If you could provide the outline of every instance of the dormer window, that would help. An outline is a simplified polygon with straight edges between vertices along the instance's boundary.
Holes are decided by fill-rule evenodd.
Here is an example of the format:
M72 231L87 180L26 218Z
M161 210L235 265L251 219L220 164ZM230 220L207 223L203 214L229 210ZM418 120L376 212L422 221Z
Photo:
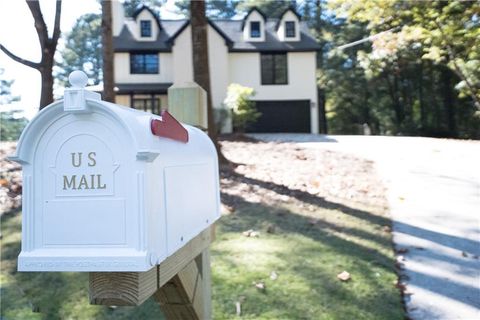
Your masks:
M296 37L295 22L293 21L286 21L285 24L285 34L286 38L294 38Z
M300 24L301 18L299 14L294 10L290 8L284 11L277 22L276 27L277 35L280 41L296 42L301 40Z
M253 21L251 22L250 23L250 37L253 38L260 38L261 34L260 29L260 22L258 21Z
M261 11L254 7L249 10L249 11L243 20L241 25L241 29L243 33L243 40L251 42L261 42L265 41L265 35L266 17Z
M149 20L141 20L140 23L140 31L141 37L151 37L152 35L152 28L151 21Z

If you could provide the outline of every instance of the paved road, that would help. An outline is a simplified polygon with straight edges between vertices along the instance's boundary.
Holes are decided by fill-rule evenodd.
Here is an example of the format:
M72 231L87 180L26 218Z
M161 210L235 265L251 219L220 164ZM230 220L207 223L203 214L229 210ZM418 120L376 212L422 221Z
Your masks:
M404 254L404 273L407 277L407 292L413 293L405 297L408 314L413 319L480 319L480 142L457 141L440 139L404 137L348 136L336 136L273 134L259 134L254 136L262 140L293 141L309 148L321 148L350 153L375 161L378 170L389 190L388 194L393 222L394 241L397 249L402 248L408 249Z

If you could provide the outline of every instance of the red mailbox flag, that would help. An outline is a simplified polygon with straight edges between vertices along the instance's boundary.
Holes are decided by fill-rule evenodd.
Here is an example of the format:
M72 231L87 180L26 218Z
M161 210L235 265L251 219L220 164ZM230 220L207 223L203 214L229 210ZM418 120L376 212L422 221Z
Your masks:
M175 140L185 143L187 143L189 139L187 130L170 114L166 111L162 111L161 116L163 120L153 119L151 121L151 132L155 135L161 137L169 138Z

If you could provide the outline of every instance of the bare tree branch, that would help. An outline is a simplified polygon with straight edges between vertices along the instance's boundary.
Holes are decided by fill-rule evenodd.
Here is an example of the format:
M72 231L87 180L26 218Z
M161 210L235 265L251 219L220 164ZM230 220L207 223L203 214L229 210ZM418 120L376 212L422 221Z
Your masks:
M42 50L44 49L46 45L49 38L48 37L48 33L46 24L43 18L43 17L38 0L33 1L31 0L26 0L26 2L31 12L34 19L34 23Z
M60 28L61 10L62 0L57 0L56 3L55 17L53 34L52 37L52 42L56 44L57 43L60 36Z
M39 69L40 65L41 64L37 63L21 58L14 54L6 48L1 44L0 45L0 50L2 51L8 56L15 61L25 65L31 67L35 69Z

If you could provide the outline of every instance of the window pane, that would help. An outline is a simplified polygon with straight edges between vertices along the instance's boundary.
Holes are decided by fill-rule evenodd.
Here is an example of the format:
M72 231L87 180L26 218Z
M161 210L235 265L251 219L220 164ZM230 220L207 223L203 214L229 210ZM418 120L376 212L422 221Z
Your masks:
M160 114L160 103L159 98L154 98L150 97L148 98L133 98L132 105L133 108L144 111L149 112L156 114Z
M147 20L142 20L140 21L141 33L141 37L151 37L152 33L151 32L151 21Z
M285 23L286 37L295 37L295 22L293 21L286 21Z
M264 84L273 84L273 55L269 54L261 54L261 83Z
M133 108L136 109L144 111L145 109L145 103L144 99L139 99L133 98L132 105Z
M132 73L142 73L144 61L144 56L142 55L132 55L131 58L131 65Z
M287 79L287 55L285 54L276 54L274 55L275 59L274 61L275 71L274 70L275 77L275 81L274 79L275 84L285 84L288 82Z
M156 54L147 54L149 55L145 55L145 73L158 73L158 55Z
M130 54L130 70L132 74L158 74L158 54Z
M251 23L250 21L250 36L253 38L259 38L260 36L260 22L256 21L252 21Z

